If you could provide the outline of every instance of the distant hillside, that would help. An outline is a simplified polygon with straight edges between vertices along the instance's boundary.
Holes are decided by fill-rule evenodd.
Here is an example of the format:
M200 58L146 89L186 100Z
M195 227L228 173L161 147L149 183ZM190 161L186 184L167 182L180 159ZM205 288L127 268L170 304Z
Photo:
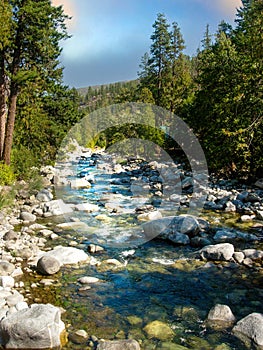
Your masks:
M138 84L138 80L132 80L128 81L124 81L112 83L107 84L95 85L89 86L87 87L77 88L78 93L82 96L85 96L90 90L95 91L101 90L102 88L108 90L106 89L110 89L112 87L116 89L117 88L124 87L128 85L136 85Z
M77 89L80 96L80 107L84 110L90 113L91 112L99 108L105 107L112 104L130 100L129 97L132 92L135 91L139 83L139 80L132 80L128 81L119 82L108 84L91 86Z

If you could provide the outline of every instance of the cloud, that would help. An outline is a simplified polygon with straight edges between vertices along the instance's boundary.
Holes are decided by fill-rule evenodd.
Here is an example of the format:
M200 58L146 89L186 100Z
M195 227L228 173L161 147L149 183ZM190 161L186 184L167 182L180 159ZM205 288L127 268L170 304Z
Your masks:
M76 23L77 13L77 9L75 5L74 0L52 0L52 4L55 6L61 6L62 4L65 14L71 17L71 19L67 21L67 25L69 29L73 29Z
M215 10L220 13L220 14L229 18L229 19L233 19L236 13L236 8L238 8L242 6L242 1L240 0L195 0L198 2L202 4L203 6L208 8L214 11Z

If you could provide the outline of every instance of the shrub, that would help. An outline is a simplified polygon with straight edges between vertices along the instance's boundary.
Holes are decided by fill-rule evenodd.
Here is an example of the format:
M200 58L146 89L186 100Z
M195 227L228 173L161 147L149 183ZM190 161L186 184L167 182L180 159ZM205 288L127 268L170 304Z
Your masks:
M11 185L15 180L15 176L13 171L11 167L3 163L0 163L0 185L2 186L7 185Z

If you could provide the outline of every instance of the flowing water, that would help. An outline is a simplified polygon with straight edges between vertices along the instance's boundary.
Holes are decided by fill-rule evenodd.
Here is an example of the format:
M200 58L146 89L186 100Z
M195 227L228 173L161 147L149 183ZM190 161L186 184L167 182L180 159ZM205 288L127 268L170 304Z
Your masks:
M32 290L33 297L39 301L50 302L63 307L67 312L62 316L70 333L83 328L91 335L106 339L125 339L129 337L140 341L142 350L158 349L177 350L176 343L188 349L196 349L239 350L246 349L242 343L230 334L230 330L212 330L204 322L210 309L217 303L229 305L238 320L252 312L263 312L262 270L249 268L229 262L212 264L192 259L192 253L196 250L188 246L174 246L160 240L145 242L140 225L132 212L137 206L147 203L147 198L134 195L127 184L113 185L111 181L117 177L98 169L87 160L77 165L77 171L94 175L96 181L90 189L73 190L66 186L57 191L57 196L72 204L87 202L100 205L100 211L92 213L74 212L74 218L87 224L76 230L67 230L59 233L61 243L65 245L71 241L76 241L77 246L86 250L90 243L101 245L106 248L104 252L93 257L99 261L114 257L124 264L118 268L103 263L99 266L93 265L82 265L63 269L52 287L43 287L41 292ZM163 322L171 328L174 334L162 339L148 339L143 329L146 325L155 320ZM76 281L83 276L92 276L100 278L100 282L95 284L88 290L81 290L81 285ZM88 345L78 344L71 341L62 349L89 349ZM103 205L109 202L122 208L122 213L110 212ZM57 220L68 221L72 215Z

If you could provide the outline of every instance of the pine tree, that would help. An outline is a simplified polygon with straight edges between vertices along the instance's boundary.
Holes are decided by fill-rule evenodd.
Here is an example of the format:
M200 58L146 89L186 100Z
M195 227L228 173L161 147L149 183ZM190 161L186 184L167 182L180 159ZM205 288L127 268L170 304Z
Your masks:
M53 7L49 0L40 0L36 1L30 0L13 0L8 2L13 14L11 18L13 31L8 44L5 50L4 65L5 71L1 72L5 80L8 74L10 80L8 88L9 93L8 100L8 110L7 119L5 125L5 132L3 152L1 157L6 164L10 164L17 103L19 95L28 82L36 82L40 93L44 91L48 91L50 87L60 82L62 77L62 69L58 67L59 62L58 60L61 50L58 42L67 37L65 23L66 16L63 14L62 7Z

